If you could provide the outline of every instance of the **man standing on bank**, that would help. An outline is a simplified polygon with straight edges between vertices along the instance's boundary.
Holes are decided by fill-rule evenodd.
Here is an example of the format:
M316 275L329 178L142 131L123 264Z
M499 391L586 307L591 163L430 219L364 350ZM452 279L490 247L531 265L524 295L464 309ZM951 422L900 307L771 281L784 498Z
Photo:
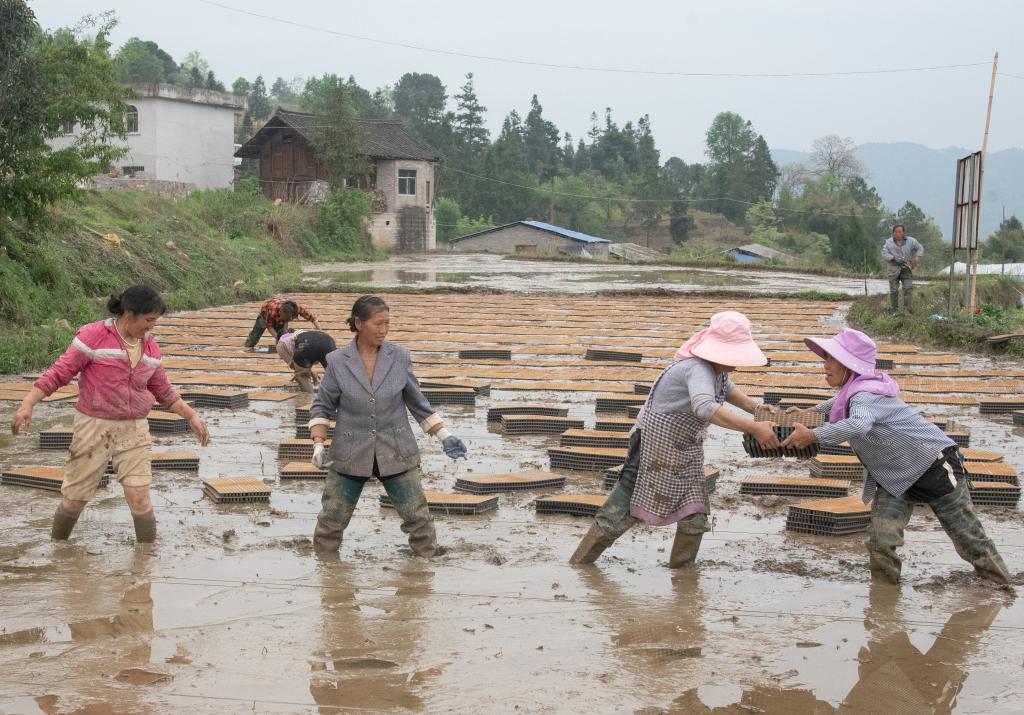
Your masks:
M246 352L252 352L265 331L269 331L277 342L287 329L290 322L300 316L311 323L316 331L322 329L316 316L304 306L285 296L276 296L262 303L258 316L245 343Z
M694 561L704 534L708 530L709 498L704 469L704 443L709 423L753 435L763 448L779 448L779 442L771 422L756 422L723 407L725 401L751 414L757 404L728 379L735 367L764 366L767 360L752 338L749 320L741 313L729 311L712 315L709 327L693 335L676 353L676 362L665 370L656 381L638 417L630 437L628 453L618 483L596 517L594 523L570 559L572 564L592 563L622 534L640 521L658 526L676 523L676 534L669 560L669 568L680 568Z
M902 283L903 297L903 316L909 315L911 308L911 296L913 285L913 272L923 256L924 250L920 242L909 236L905 236L905 228L903 224L895 224L892 230L892 237L886 240L881 251L883 259L886 263L886 276L889 280L891 308L894 315L899 313L899 291Z
M877 346L865 333L845 327L832 339L805 338L806 346L824 360L825 379L831 387L840 388L837 396L815 407L828 416L829 423L812 430L799 423L782 445L800 450L814 443L837 445L847 441L867 470L863 493L864 504L873 501L867 546L873 578L898 584L902 562L895 550L904 544L904 531L916 503L927 503L963 559L972 564L980 577L1001 584L1008 583L1009 573L993 542L989 539L973 507L968 489L968 480L955 442L897 397L900 386L884 372L875 372Z
M156 537L156 522L150 497L151 471L150 437L147 415L155 402L186 419L201 445L208 444L208 429L190 405L183 401L167 379L156 340L148 333L167 308L161 296L149 286L137 285L110 299L107 306L112 318L82 326L66 352L36 381L14 416L11 430L16 436L21 426L29 426L35 404L79 375L79 394L73 426L74 432L61 490L62 500L55 513L51 534L53 540L67 540L86 504L94 495L111 459L133 518L137 543L152 543Z
M328 355L327 367L311 407L309 426L314 445L313 465L328 471L313 543L317 552L337 552L366 480L378 477L402 519L402 530L409 535L409 543L416 556L431 557L440 554L433 521L422 487L419 452L408 418L410 412L425 433L441 439L445 454L452 459L466 458L468 452L463 441L449 432L422 393L414 374L408 350L385 340L389 329L389 309L383 298L364 294L355 303L347 323L356 336L348 345ZM329 451L324 445L331 418L336 414L336 423Z

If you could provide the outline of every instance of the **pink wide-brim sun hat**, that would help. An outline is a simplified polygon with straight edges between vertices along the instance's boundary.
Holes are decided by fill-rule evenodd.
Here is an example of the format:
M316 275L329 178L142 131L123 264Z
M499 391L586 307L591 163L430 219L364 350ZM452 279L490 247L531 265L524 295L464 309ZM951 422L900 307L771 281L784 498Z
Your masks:
M874 341L863 332L848 328L843 328L834 338L805 338L804 341L808 348L820 357L824 358L829 355L853 372L865 376L874 376L876 368L877 347Z
M694 337L698 338L689 348L690 353L699 358L721 365L736 367L754 367L767 365L768 360L753 340L749 319L741 313L734 311L724 311L712 316L708 328Z

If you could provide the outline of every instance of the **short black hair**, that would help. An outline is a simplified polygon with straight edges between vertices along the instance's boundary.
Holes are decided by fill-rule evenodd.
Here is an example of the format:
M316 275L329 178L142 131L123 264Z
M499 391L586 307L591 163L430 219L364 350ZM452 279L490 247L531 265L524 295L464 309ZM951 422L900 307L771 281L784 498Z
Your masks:
M139 315L154 313L164 314L167 308L163 299L157 291L149 286L140 284L132 286L115 296L111 296L107 303L107 310L111 315L120 316L126 312L130 312Z
M369 320L374 314L382 310L389 310L389 307L383 299L375 295L363 295L356 300L352 308L350 317L346 320L351 332L357 332L356 323L356 319L363 321Z
M282 308L286 313L290 314L292 318L297 317L299 313L298 306L296 302L291 300L287 300L282 304Z
M905 234L906 230L905 225L902 223L898 223L894 225L893 225L892 229L893 233L897 228L902 228Z

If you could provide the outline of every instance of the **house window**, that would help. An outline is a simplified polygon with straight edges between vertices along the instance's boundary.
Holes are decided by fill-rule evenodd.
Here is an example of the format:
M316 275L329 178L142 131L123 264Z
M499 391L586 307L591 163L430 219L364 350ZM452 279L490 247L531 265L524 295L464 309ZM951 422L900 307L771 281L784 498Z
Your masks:
M62 131L63 135L70 135L74 134L75 122L73 121L67 121L62 124Z
M127 134L139 134L139 122L138 109L133 105L127 105L127 110L125 116L125 126Z
M398 170L398 191L399 195L416 195L416 170Z
M146 167L142 166L122 166L122 176L128 178L133 178L137 174L144 173Z

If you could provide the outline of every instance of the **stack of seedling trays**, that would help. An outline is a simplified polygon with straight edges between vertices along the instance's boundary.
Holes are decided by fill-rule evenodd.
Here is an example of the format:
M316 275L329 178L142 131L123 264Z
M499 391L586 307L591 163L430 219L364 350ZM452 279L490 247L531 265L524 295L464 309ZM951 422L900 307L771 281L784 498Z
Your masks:
M626 413L628 418L635 420L639 415L642 405L632 405L627 408Z
M535 502L536 514L560 514L590 517L594 516L607 500L607 495L560 495L538 498Z
M766 449L762 448L751 434L744 434L742 441L744 451L751 457L760 458L794 457L800 459L808 459L818 454L819 445L815 443L801 449L786 448ZM792 434L794 428L774 425L774 430L778 439L782 442Z
M601 348L588 348L584 356L584 360L601 361L609 361L642 362L643 354L637 352L623 351Z
M978 400L979 407L981 414L1000 414L1011 413L1015 411L1024 410L1024 397L1001 398L985 397Z
M151 411L147 416L150 433L175 434L186 433L189 429L188 421L179 415L174 414Z
M581 429L584 425L584 419L541 415L506 415L501 417L501 429L508 434L515 435L540 434L560 434L569 429Z
M311 439L284 439L279 442L278 458L290 461L307 461L313 458L314 444ZM325 447L329 447L331 443L331 439L325 440Z
M295 411L295 419L297 424L307 424L311 418L310 412L312 407L311 402L300 406L296 406ZM336 414L327 415L331 421L336 420Z
M12 467L5 470L0 475L0 484L14 486L21 486L59 492L63 482L63 469L43 466L27 466L25 467ZM109 483L109 474L103 474L100 479L99 488L106 488Z
M550 488L560 488L564 487L566 479L562 476L540 471L530 471L514 473L460 477L456 480L455 487L457 491L475 494L484 494Z
M570 429L561 434L559 445L565 447L592 447L618 449L627 449L629 441L628 433L581 429Z
M422 392L432 406L441 405L475 405L476 399L476 391L471 388L456 388L451 387L447 388L422 389Z
M198 471L200 458L198 454L188 451L178 451L156 452L150 452L151 460L151 465L153 469L188 471Z
M566 417L568 413L568 408L558 407L544 404L528 403L509 403L495 405L488 409L487 422L500 422L505 415L514 416L524 415L537 416Z
M817 400L810 400L789 398L785 398L776 404L779 409L797 408L801 410L805 410L816 407L821 402Z
M296 425L296 430L295 437L299 439L309 439L311 435L310 427L304 423L300 423ZM331 421L328 428L328 432L332 434L337 422Z
M244 477L231 477L227 478L202 479L203 491L214 503L252 503L269 502L271 490L259 479Z
M816 498L835 498L848 496L850 483L846 480L838 480L809 477L787 476L776 476L774 477L749 477L742 480L740 490L741 494L761 496L766 495L775 495L791 497Z
M586 447L558 447L549 449L548 452L551 468L575 471L601 471L610 467L623 464L627 453L627 449L617 449Z
M635 383L633 391L635 395L649 395L653 387L653 383Z
M64 450L69 449L74 435L73 427L54 427L44 430L39 433L39 449Z
M322 480L326 478L327 471L319 469L308 462L290 462L280 469L279 476L281 480L289 480L312 479Z
M474 515L481 514L498 509L498 497L473 494L455 494L435 492L426 492L425 494L430 512L451 515ZM384 493L379 496L381 507L394 508L393 502L388 494Z
M429 379L419 381L420 388L431 389L445 389L450 388L473 389L478 397L485 397L490 395L491 389L490 383L482 380L470 380L448 379L445 380Z
M960 454L964 461L977 462L1003 462L1003 453L994 451L966 448L960 450Z
M480 347L464 349L458 351L458 358L465 360L512 360L511 349L493 348L486 348Z
M926 421L934 425L944 432L948 429L952 430L956 430L954 423L950 420L946 418L925 416Z
M855 454L848 442L844 442L837 445L819 445L819 453L826 455L834 455L855 456Z
M1024 411L1019 410L1012 413L1012 420L1014 425L1024 426Z
M810 473L812 477L838 479L848 479L863 480L866 476L866 469L856 456L832 455L819 454L810 461Z
M754 411L754 421L768 421L783 427L791 427L799 423L811 428L822 426L824 422L824 415L816 410L803 410L796 412L788 412L776 409L773 413L767 406L757 405Z
M995 481L979 481L969 480L968 485L972 502L980 506L991 506L1012 508L1016 507L1020 498L1021 488L1017 485Z
M894 368L894 360L891 358L876 358L876 362L875 367L876 370L890 370Z
M793 403L794 402L809 402L816 404L826 401L832 398L834 394L827 392L802 390L796 389L783 389L765 390L762 399L765 404Z
M858 496L848 496L794 504L790 506L786 523L786 530L792 532L828 536L840 536L860 532L867 529L871 519L871 505L864 504Z
M193 390L181 392L181 397L194 406L207 408L241 409L249 405L249 397L248 392L211 389L206 390Z
M646 397L638 396L627 396L617 395L615 396L598 397L596 401L596 412L601 413L620 413L627 410L631 407L642 407L646 401Z
M957 430L945 431L946 436L950 438L956 445L962 449L970 447L970 436L969 432Z
M980 462L966 461L963 465L969 481L1002 482L1019 486L1019 478L1017 472L1011 465L1001 462Z
M602 431L627 432L631 431L635 425L635 419L604 417L600 417L596 419L595 429Z

